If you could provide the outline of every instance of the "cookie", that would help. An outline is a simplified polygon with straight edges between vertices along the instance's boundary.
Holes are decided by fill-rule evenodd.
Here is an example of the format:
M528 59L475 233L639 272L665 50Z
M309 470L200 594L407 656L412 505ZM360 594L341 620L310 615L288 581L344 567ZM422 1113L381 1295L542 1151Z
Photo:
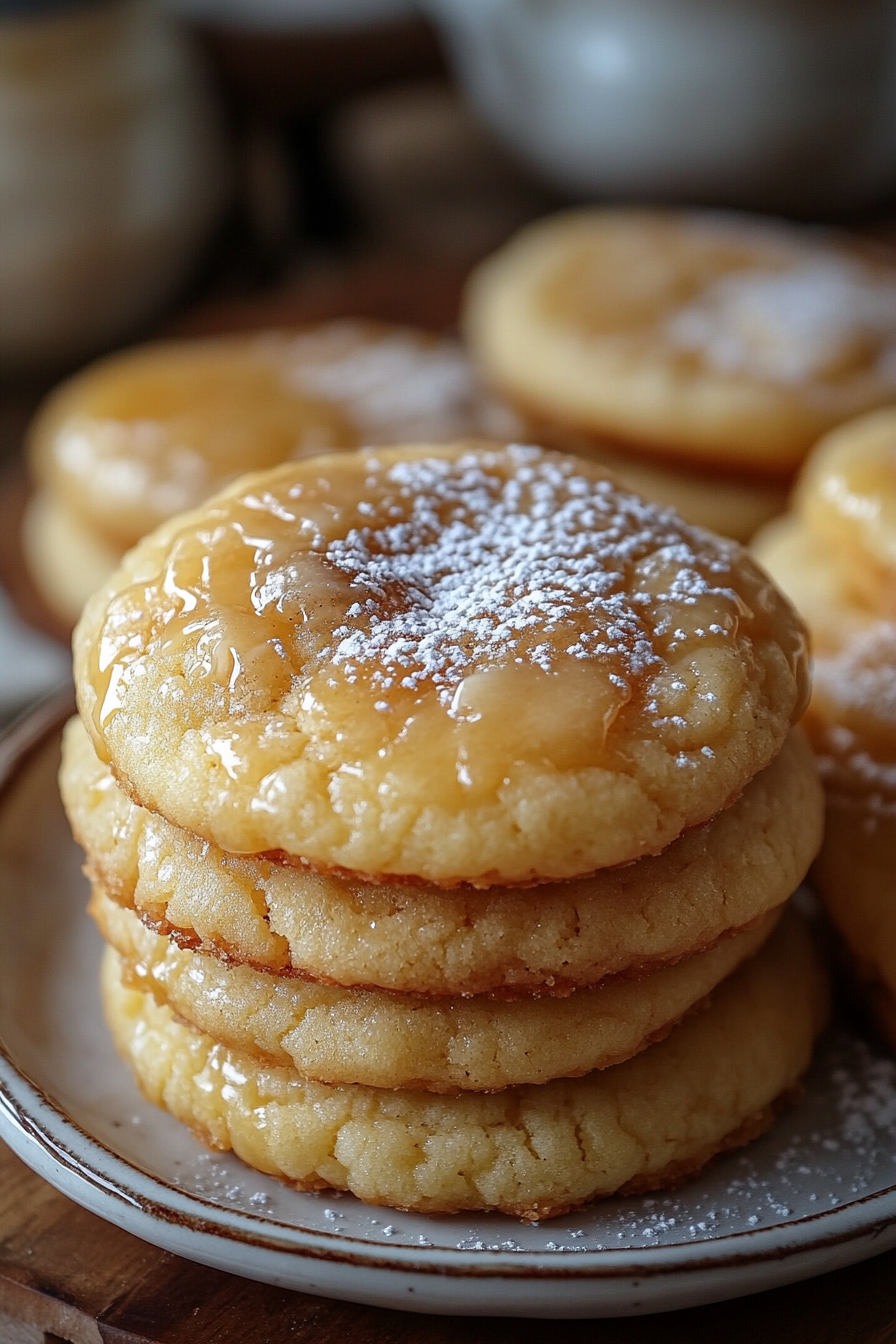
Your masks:
M674 1185L725 1149L742 1143L769 1126L777 1101L798 1083L827 1015L826 977L805 929L794 917L785 920L763 950L718 989L708 1010L685 1021L665 1039L624 1064L580 1078L483 1094L447 1096L355 1086L334 1087L302 1080L292 1067L263 1065L248 1054L230 1050L184 1024L150 994L123 987L117 954L107 951L102 980L106 1012L116 1043L148 1098L190 1126L203 1142L220 1151L232 1150L251 1165L300 1189L348 1189L366 1202L425 1212L496 1209L532 1220L559 1214L603 1195Z
M661 851L683 831L716 815L776 755L807 697L805 634L792 609L745 552L620 489L591 463L533 448L459 445L376 450L312 459L244 479L199 510L165 525L130 552L115 577L88 602L74 638L80 712L97 746L136 801L234 854L275 852L321 869L442 884L509 885L570 878Z
M504 1001L481 997L449 1000L328 987L278 977L187 950L144 927L136 914L117 905L95 885L90 908L103 934L123 959L123 982L148 991L178 1017L230 1049L245 1052L267 1065L291 1065L300 1077L333 1084L348 1083L436 1092L493 1091L520 1084L537 1084L613 1066L666 1036L682 1017L702 1006L719 983L763 944L777 922L779 910L765 916L752 928L723 940L717 947L640 979L616 978L564 998Z
M412 328L346 321L295 331L276 331L151 343L105 357L74 376L51 393L32 424L28 440L31 466L38 483L120 553L172 515L193 508L239 475L331 449L420 438L442 441L472 434L514 433L514 419L482 392L466 356L455 342Z
M25 560L32 580L43 603L65 625L71 625L78 617L87 599L114 571L120 561L121 551L93 530L46 489L40 489L29 499L23 518L22 543Z
M886 409L865 415L826 436L813 451L800 478L794 500L794 510L811 536L815 537L833 555L856 599L896 618L896 410Z
M896 795L896 620L878 615L872 603L861 604L836 551L826 542L813 535L800 517L789 517L775 523L757 539L757 555L806 616L815 645L812 698L803 721L819 759L823 782L833 789L858 796L873 793Z
M807 618L815 646L813 695L804 722L817 756L827 799L824 843L811 874L879 1026L896 1048L896 918L893 899L896 868L896 618L892 607L896 586L896 555L891 554L892 488L896 481L896 418L891 411L866 416L831 435L813 452L794 495L794 513L772 525L757 538L757 554Z
M875 623L878 618L872 605L853 589L846 571L838 562L836 554L827 542L810 532L801 518L793 513L788 513L762 528L751 544L752 552L799 611L810 630L813 652L816 659L820 648L837 649Z
M873 1015L890 1042L896 1047L896 905L893 886L896 881L896 621L878 622L837 650L818 654L815 690L807 724L816 750L827 797L824 843L812 870L812 878L867 995Z
M29 462L39 488L26 513L24 540L27 563L46 605L65 621L75 622L87 598L114 569L124 551L168 517L195 506L240 474L323 451L406 439L444 441L471 434L511 436L520 432L520 419L484 390L459 344L417 329L367 322L339 321L299 330L151 343L98 360L57 388L43 404L29 432Z
M893 401L896 391L896 269L890 261L862 254L834 237L744 217L668 211L588 208L548 218L526 228L475 272L466 296L464 326L474 354L488 379L518 406L585 433L608 436L675 461L789 478L820 434L860 412Z
M789 736L778 758L749 784L741 798L706 826L689 831L661 855L579 881L524 889L458 890L359 883L262 860L228 855L130 802L96 756L80 720L73 719L65 730L60 785L74 833L87 852L88 872L119 902L181 945L271 972L332 984L436 995L561 995L619 973L642 974L711 947L729 931L747 927L787 899L803 877L821 841L822 799L812 754L799 729Z
M825 841L811 876L845 950L850 965L863 991L874 1021L892 1047L896 1050L896 903L894 897L894 857L896 853L896 793L886 797L876 794L861 796L831 791L827 803Z

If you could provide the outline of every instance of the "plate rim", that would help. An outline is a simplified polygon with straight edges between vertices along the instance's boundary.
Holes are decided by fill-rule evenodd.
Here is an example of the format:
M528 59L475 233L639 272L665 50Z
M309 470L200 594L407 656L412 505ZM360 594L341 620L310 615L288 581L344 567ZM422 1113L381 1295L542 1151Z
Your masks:
M867 1240L875 1243L896 1221L896 1183L789 1222L732 1232L705 1242L631 1248L534 1250L467 1249L385 1243L344 1232L301 1228L264 1214L230 1208L208 1197L185 1190L135 1164L84 1128L19 1066L0 1035L0 1134L24 1162L40 1154L39 1172L61 1192L79 1202L79 1182L96 1194L87 1206L105 1217L99 1205L110 1199L150 1225L175 1224L183 1234L242 1244L256 1251L407 1274L500 1281L520 1280L616 1282L751 1268ZM0 734L0 810L21 771L61 728L76 706L72 689L68 687L42 699Z

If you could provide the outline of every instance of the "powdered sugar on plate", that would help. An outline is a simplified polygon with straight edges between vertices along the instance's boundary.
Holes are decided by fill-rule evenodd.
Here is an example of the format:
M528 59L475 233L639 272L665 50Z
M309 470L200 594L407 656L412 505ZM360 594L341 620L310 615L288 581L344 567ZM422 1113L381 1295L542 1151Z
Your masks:
M182 1169L182 1186L239 1209L263 1209L266 1216L291 1221L299 1216L303 1225L376 1241L386 1237L393 1245L428 1245L465 1251L575 1254L699 1243L796 1222L843 1206L896 1183L896 1062L843 1028L821 1045L809 1076L805 1097L783 1114L769 1133L745 1148L723 1158L679 1190L652 1196L606 1200L541 1224L524 1225L502 1215L420 1216L368 1208L349 1196L330 1191L301 1196L244 1168L235 1158L200 1154Z

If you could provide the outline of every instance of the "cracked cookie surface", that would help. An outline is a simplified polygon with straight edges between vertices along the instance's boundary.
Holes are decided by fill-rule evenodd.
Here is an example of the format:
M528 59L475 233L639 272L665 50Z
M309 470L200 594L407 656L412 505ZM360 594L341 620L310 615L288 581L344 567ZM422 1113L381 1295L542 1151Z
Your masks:
M706 825L688 832L660 855L576 881L521 889L458 890L363 883L259 859L231 856L130 802L95 754L81 722L74 718L65 730L60 784L72 828L87 854L87 871L118 903L135 910L146 923L180 943L237 964L326 983L434 995L561 995L619 973L641 974L705 949L783 903L802 879L821 841L822 797L812 753L801 731L793 731L773 763L749 784L740 799Z
M221 1044L248 1053L264 1063L292 1065L300 1076L318 1081L444 1092L465 1091L488 1092L519 1084L542 1083L616 1065L664 1037L685 1015L702 1007L718 984L761 947L775 926L779 911L768 914L750 929L722 940L715 948L638 979L618 977L564 998L497 1000L491 998L433 999L365 990L333 988L223 964L218 959L185 949L146 928L134 913L119 907L95 884L90 909L104 936L123 959L124 983L151 992L158 1002Z
M772 1120L775 1101L798 1083L827 1017L827 978L804 925L790 915L762 950L719 988L708 1010L682 1023L667 1038L626 1063L581 1078L481 1095L446 1096L357 1086L333 1087L301 1080L293 1068L265 1066L184 1025L148 994L123 987L116 953L107 951L103 975L105 1009L116 1043L148 1098L188 1124L209 1147L233 1151L252 1166L303 1189L332 1187L351 1191L365 1201L426 1212L495 1208L527 1219L551 1216L617 1190L659 1188L706 1164L715 1154L762 1131Z

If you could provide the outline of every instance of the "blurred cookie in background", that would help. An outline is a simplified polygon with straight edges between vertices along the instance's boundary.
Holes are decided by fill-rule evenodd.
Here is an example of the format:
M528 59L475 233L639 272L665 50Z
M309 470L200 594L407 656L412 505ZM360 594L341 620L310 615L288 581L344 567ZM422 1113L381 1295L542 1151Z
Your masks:
M155 343L113 355L90 366L52 392L34 422L29 437L30 462L38 487L24 520L25 553L31 573L47 605L65 621L75 620L85 599L116 565L122 553L169 516L195 506L239 475L330 450L403 440L448 441L464 435L510 437L521 428L516 416L484 390L459 344L414 328L345 320L297 330Z
M866 993L869 1006L882 1032L896 1045L896 655L896 409L870 413L825 437L808 461L798 483L791 514L767 526L756 539L755 553L806 618L814 648L814 689L805 724L817 754L826 795L825 842L813 869L814 881Z
M624 454L641 470L670 474L702 504L701 521L743 539L783 506L783 492L818 435L860 412L896 399L896 265L828 236L769 221L724 215L608 208L573 211L532 224L475 271L467 291L463 326L485 377L536 425L541 441L595 455ZM715 512L710 486L743 502L743 511ZM688 515L686 499L674 501Z

